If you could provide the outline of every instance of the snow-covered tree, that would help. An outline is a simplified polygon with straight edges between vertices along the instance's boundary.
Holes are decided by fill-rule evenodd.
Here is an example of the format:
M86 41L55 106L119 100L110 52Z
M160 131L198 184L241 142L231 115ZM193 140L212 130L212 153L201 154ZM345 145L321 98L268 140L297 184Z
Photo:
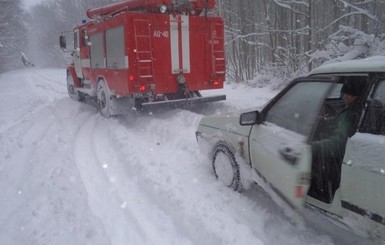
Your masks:
M23 18L24 14L22 9L20 0L0 0L0 73L9 70L24 66L21 60L22 55L26 42L26 35L25 37L26 30L23 23Z
M225 22L227 39L226 43L228 67L228 79L236 81L244 81L265 74L288 78L302 74L328 60L353 58L369 56L375 54L384 54L381 50L383 37L385 30L385 0L367 0L363 1L351 0L330 0L326 1L314 0L244 0L240 1L224 0L218 0Z
M348 26L340 26L338 31L329 36L328 41L324 49L318 50L311 54L311 59L310 61L316 64L329 63L340 61L349 60L359 58L364 58L370 56L381 55L385 55L385 33L378 35L372 34L368 34L364 32Z
M33 59L38 66L51 67L63 67L70 61L70 57L68 53L63 53L59 46L59 37L62 31L72 31L74 26L81 23L83 19L87 19L86 14L87 9L103 5L112 2L111 0L100 0L96 1L82 0L50 0L34 6L31 10L31 21L28 25L29 33L28 32L29 42L29 47L31 51Z

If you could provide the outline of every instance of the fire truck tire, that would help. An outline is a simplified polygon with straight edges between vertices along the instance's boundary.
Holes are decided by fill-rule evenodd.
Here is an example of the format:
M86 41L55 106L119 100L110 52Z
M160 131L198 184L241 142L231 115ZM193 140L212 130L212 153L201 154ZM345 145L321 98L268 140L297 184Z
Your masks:
M97 99L101 115L108 118L109 117L113 115L112 104L113 104L113 100L111 97L110 91L109 90L105 82L106 81L100 80L97 85Z
M68 74L67 77L67 90L70 98L77 101L81 101L84 97L75 89L75 86L73 78L71 74Z

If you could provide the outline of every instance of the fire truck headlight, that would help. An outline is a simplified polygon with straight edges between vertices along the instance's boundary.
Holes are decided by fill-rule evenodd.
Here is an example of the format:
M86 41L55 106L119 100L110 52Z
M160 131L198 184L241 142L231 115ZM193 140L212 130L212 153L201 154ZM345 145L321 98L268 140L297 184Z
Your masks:
M186 81L185 77L181 74L179 76L178 74L177 81L179 85L184 85Z
M165 5L161 5L159 9L160 13L164 14L164 12L165 14L167 10L167 6Z

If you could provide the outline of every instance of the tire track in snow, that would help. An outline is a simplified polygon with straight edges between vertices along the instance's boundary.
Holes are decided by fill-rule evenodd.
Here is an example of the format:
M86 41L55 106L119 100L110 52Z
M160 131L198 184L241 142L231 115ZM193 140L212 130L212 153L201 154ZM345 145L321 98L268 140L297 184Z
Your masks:
M35 91L47 96L48 95L52 96L51 95L63 97L68 97L68 95L66 89L66 83L63 83L63 79L57 80L57 73L55 72L51 69L45 70L47 69L33 69L31 73L29 73L34 75L28 78L30 84L35 86L33 86L35 90ZM63 78L65 78L65 72L63 72Z
M108 120L94 115L85 121L76 134L74 149L75 159L88 193L88 198L89 204L95 215L103 222L105 231L109 234L112 244L191 244L183 238L177 238L179 235L173 231L174 227L167 225L167 218L157 211L155 205L148 201L146 196L139 192L138 184L134 179L129 179L126 174L121 175L117 172L108 173L110 168L114 166L120 167L124 162L115 157L116 153L116 149L111 149L104 144L103 132L105 125L113 122L113 118ZM173 234L177 242L174 243L167 234ZM161 224L160 227L153 223ZM130 160L135 161L135 157ZM97 146L101 144L102 148ZM115 210L110 212L111 208Z
M116 152L120 154L120 159L126 159L126 168L137 170L133 172L128 171L128 178L136 178L139 183L140 192L146 194L150 202L156 203L158 211L167 215L178 232L195 244L240 244L244 243L263 244L256 234L260 234L260 231L254 231L243 224L239 224L237 215L233 216L233 212L224 212L228 207L217 202L222 198L227 202L240 194L232 192L215 181L208 170L209 166L201 165L200 158L194 136L186 138L186 135L193 135L195 124L199 121L200 115L185 111L174 111L166 113L159 118L142 116L128 121L128 125L124 126L124 120L120 120L120 125L114 125L110 127L112 135L110 145L115 149L124 149ZM218 185L226 193L220 193L218 198L212 191L216 191ZM238 230L237 237L231 232L234 228ZM214 186L206 181L216 182ZM225 210L218 210L218 205ZM183 132L179 136L178 132Z
M116 121L108 125L107 130L103 131L98 137L105 140L99 140L99 159L103 159L104 164L109 165L106 170L112 180L120 190L121 195L124 199L125 206L131 213L135 213L141 221L141 225L146 229L147 235L150 239L150 244L193 244L190 237L184 231L180 229L180 223L175 223L173 215L163 208L165 200L158 198L158 192L162 193L162 189L158 189L159 185L147 177L147 164L151 164L151 157L148 153L148 148L144 148L141 138L142 131L137 132L127 131L121 124ZM122 143L122 138L127 140ZM110 160L110 156L116 156Z
M110 193L106 193L105 190L108 190L109 185L108 180L100 167L100 163L96 157L95 150L93 146L93 134L95 127L96 119L97 115L90 115L81 125L75 135L74 150L74 156L75 162L78 168L83 182L86 188L88 197L88 203L94 215L100 219L104 226L105 232L112 238L119 236L124 236L119 239L130 241L129 237L125 237L125 234L117 234L118 231L109 230L110 226L108 223L113 221L117 224L124 224L124 220L122 220L122 216L118 216L108 217L107 210L116 206ZM112 212L111 215L117 214L116 212ZM112 240L112 244L116 244Z
M53 105L55 101L64 98L68 99L65 90L62 89L66 87L60 83L63 81L55 81L50 77L46 77L42 74L46 74L46 70L21 70L10 73L14 83L18 83L18 86L10 86L6 83L0 84L0 88L3 93L3 100L4 100L0 106L0 135L14 128L18 125L31 119L33 115L37 114L45 108ZM6 120L8 118L13 118L12 122ZM15 120L15 114L18 114L18 118ZM1 124L1 119L5 121ZM20 98L17 100L14 98Z
M11 242L21 244L80 244L70 242L64 243L60 240L67 236L76 241L82 240L81 244L104 244L105 239L102 232L98 232L98 224L93 218L81 197L84 189L79 183L77 175L77 170L67 153L71 151L71 144L77 124L88 112L84 113L83 105L74 106L70 100L62 100L27 114L28 120L20 122L13 122L13 130L8 131L0 137L0 141L3 146L0 150L0 159L4 159L0 164L0 180L4 183L1 197L2 209L0 225L3 229L0 233L1 240L8 238L9 234L16 234L14 229L20 229L19 233ZM74 122L73 117L80 119ZM13 244L6 241L2 240L7 244Z

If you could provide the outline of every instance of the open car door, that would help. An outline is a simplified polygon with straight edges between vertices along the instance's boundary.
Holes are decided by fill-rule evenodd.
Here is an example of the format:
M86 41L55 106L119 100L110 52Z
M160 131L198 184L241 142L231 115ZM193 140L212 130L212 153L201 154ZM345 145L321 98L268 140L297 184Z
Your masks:
M333 85L332 80L326 79L326 81L319 78L308 78L296 80L269 103L262 112L263 122L252 126L250 137L250 157L253 168L260 176L265 179L280 196L294 208L303 206L305 201L305 197L310 185L312 156L311 158L311 148L308 142L309 136L313 129L325 97L331 89Z

